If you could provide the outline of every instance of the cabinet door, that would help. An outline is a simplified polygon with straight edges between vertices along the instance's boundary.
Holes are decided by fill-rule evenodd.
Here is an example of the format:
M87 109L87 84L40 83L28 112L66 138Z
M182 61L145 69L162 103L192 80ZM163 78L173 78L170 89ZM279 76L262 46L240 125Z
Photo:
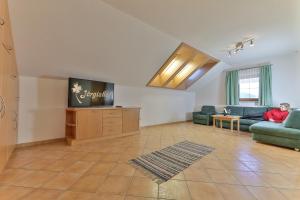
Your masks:
M1 46L3 46L8 54L12 55L14 51L13 46L14 46L13 43L11 31L11 26L9 18L8 7L7 0L0 0L1 1L0 3L2 4L0 9L1 11L0 17L1 15L0 22L0 28Z
M140 110L138 109L123 109L123 133L128 133L136 131L140 130L139 129L139 120Z
M6 54L4 49L1 45L0 47L0 171L4 168L7 158L7 144L6 139L7 141L6 134L7 136L6 125L6 116L5 111L6 107L5 90L5 79L7 78L6 69Z
M2 43L4 36L3 37L4 33L4 26L6 22L5 15L6 12L5 7L6 3L5 1L7 0L0 0L0 40Z
M84 139L97 137L101 136L102 132L102 111L100 110L79 110L81 111L77 111L76 115L77 119L76 135L76 139Z
M122 134L122 117L103 117L103 136L109 136L118 135Z

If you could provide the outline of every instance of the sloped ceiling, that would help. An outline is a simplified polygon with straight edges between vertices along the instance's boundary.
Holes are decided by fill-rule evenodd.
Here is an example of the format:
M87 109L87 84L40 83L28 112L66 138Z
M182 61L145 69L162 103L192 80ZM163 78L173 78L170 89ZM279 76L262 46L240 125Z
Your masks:
M222 68L227 65L223 62L232 65L243 65L251 60L281 53L299 48L299 26L300 0L294 0L222 0L121 0L28 0L24 1L10 0L9 3L19 70L22 75L37 76L51 76L66 77L73 76L113 82L128 85L144 86L179 44L185 42L223 61L218 65ZM235 57L229 58L222 51L229 45L248 35L254 35L257 39L256 46L241 53Z
M284 53L288 51L299 49L300 45L300 19L299 15L300 11L300 0L290 0L286 1L280 0L186 0L121 0L104 0L104 1L125 12L140 19L141 20L197 48L207 52L211 55L229 64L236 65L242 65L247 63L247 61ZM222 50L234 43L239 41L245 37L253 36L257 38L256 47L247 49L236 56L229 58Z
M24 1L14 0L10 0L10 9L12 25L16 50L18 67L21 75L34 76L65 77L71 76L105 81L109 81L120 84L131 85L144 86L156 72L162 64L177 47L180 43L180 41L171 36L160 31L122 12L99 0L28 0Z

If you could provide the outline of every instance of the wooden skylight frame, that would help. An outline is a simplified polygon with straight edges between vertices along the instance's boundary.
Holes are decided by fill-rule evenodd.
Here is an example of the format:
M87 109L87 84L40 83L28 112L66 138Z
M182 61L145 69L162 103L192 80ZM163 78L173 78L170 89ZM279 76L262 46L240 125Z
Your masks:
M146 85L150 87L155 87L172 89L185 90L198 80L220 61L184 43L181 43L177 48L162 66L158 71Z

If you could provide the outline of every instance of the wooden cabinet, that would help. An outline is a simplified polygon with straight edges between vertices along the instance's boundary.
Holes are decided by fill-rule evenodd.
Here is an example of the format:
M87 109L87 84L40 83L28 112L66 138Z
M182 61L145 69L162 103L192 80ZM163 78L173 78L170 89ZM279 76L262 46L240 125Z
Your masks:
M106 110L103 110L103 136L107 136L118 135L122 134L122 110L120 109L110 109Z
M139 121L140 111L136 109L127 108L123 110L123 127L123 133L126 133L131 132L139 128Z
M77 130L76 139L84 139L97 137L102 135L102 111L100 110L85 110L87 111L82 110L77 112Z
M14 149L16 142L17 138L18 116L18 75L12 37L7 4L7 0L0 0L0 171L3 169L6 163Z
M78 143L85 141L92 141L102 139L117 137L138 133L139 129L139 118L140 108L76 108L71 108L66 110L66 138L68 143L72 145Z

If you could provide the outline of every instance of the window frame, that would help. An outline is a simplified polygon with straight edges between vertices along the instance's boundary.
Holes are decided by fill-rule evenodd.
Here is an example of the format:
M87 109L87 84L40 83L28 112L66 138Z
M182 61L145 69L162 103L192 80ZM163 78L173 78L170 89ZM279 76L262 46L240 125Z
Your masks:
M239 101L244 102L258 102L259 100L259 98L239 98Z
M241 94L240 91L241 93L240 84L240 80L241 80L243 79L239 77L239 101L242 102L259 102L259 97L255 98L241 98ZM260 76L257 77L259 82L260 84ZM242 69L240 70L238 71L240 71L244 70Z

